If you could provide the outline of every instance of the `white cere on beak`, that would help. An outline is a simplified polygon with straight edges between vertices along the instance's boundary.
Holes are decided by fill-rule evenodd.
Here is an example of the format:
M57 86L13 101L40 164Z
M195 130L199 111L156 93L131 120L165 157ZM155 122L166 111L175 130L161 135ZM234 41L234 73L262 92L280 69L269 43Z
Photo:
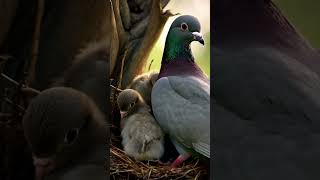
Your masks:
M194 40L200 42L203 46L204 44L204 42L202 34L198 32L194 32L192 33Z

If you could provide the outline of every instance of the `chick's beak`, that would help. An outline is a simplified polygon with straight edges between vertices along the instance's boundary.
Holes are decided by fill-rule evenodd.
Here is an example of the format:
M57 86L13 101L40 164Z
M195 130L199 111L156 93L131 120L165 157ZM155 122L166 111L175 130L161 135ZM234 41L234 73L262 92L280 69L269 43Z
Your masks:
M128 112L126 111L120 111L121 118L125 118L126 117Z
M48 175L54 168L54 164L52 159L48 158L39 158L35 156L33 156L34 163L35 169L35 180L43 180L47 174Z
M204 44L204 40L202 34L198 32L194 32L192 33L194 40L200 42L203 46Z

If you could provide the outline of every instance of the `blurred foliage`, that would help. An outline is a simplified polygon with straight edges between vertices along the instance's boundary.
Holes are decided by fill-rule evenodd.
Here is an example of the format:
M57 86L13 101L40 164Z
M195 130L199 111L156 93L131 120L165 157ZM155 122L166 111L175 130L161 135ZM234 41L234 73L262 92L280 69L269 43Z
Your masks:
M320 48L320 1L310 0L273 0L278 6L289 20L307 40L316 48Z

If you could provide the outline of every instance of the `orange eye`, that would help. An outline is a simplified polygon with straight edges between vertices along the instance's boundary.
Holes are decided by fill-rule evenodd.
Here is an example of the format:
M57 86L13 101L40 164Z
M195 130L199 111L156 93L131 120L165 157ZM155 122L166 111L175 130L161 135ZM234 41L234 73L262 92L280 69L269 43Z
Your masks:
M181 25L181 29L184 31L187 31L188 29L188 25L186 23L182 23Z

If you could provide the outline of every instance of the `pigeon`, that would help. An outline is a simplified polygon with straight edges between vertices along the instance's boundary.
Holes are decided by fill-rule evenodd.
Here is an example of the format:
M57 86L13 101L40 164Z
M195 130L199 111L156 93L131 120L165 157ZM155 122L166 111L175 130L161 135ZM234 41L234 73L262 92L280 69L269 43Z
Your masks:
M184 15L175 19L169 30L166 40L159 76L152 90L151 100L153 112L155 117L163 131L169 135L179 154L175 161L170 165L174 167L178 166L192 155L200 155L203 157L210 158L210 85L208 77L206 76L196 63L191 51L190 42L197 41L204 45L204 41L200 32L200 24L197 18L189 15Z
M36 180L60 180L68 179L87 180L92 179L99 180L103 180L107 179L106 162L108 136L109 132L104 115L95 104L88 96L81 92L71 88L61 87L55 87L43 91L38 95L32 99L23 118L23 127L26 139L32 151L35 168Z
M121 130L122 144L124 148L125 153L137 160L159 160L164 152L164 135L161 129L156 121L150 112L150 107L145 103L140 95L136 90L130 89L126 89L120 93L117 99L118 106L120 110L121 116Z
M129 89L133 89L139 92L143 99L147 104L147 105L151 106L151 92L154 84L158 77L158 74L160 74L156 72L153 72L149 73L144 73L140 75L136 76L127 88Z
M212 106L214 121L214 149L215 157L213 161L214 172L214 179L226 180L230 179L247 180L279 180L284 179L297 180L302 179L315 180L320 178L318 167L320 156L320 55L293 26L271 0L258 0L254 1L242 0L216 0L213 11L213 21L215 25L213 31L212 64L212 74L214 78L214 96L216 103Z
M96 42L89 43L76 57L72 65L65 71L63 77L56 80L52 85L52 87L62 86L66 87L70 87L81 91L85 93L94 100L94 101L103 113L108 114L107 105L107 85L106 87L109 71L109 59L107 50L108 42L103 39Z

